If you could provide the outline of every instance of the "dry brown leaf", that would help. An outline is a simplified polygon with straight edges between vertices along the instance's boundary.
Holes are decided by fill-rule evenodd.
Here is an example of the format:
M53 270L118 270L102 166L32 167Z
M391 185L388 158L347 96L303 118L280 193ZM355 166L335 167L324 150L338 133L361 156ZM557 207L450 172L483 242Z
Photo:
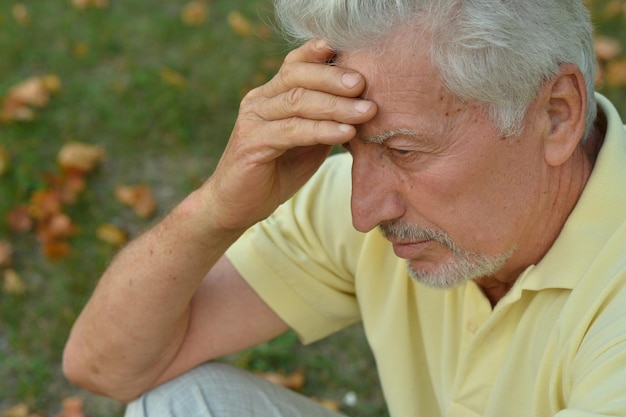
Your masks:
M237 11L231 11L227 17L227 21L232 31L236 34L243 37L248 37L254 35L254 30L253 26L250 21L239 12Z
M116 247L120 247L125 244L128 240L128 235L126 231L114 225L110 224L103 224L98 227L96 231L96 235L100 240L105 242Z
M206 22L208 14L208 7L204 2L200 1L192 1L183 6L181 10L181 19L184 24L188 26L198 26L203 24Z
M335 411L339 411L340 407L340 404L336 401L334 400L315 397L311 397L311 399L328 409Z
M605 5L602 11L602 16L607 19L611 19L616 17L623 13L623 0L611 0Z
M62 402L62 413L57 417L84 417L84 413L83 408L84 407L82 398L77 397L71 397L65 398Z
M594 47L597 58L602 61L608 61L613 59L622 51L622 46L620 42L616 39L604 36L597 36L594 40Z
M32 194L29 206L29 213L31 217L37 220L45 220L58 213L61 211L62 205L58 194L51 190L37 190Z
M34 222L30 215L30 211L28 206L24 205L20 205L9 211L6 218L9 229L13 232L25 232L29 231L33 228Z
M51 260L56 260L61 259L67 256L71 250L71 246L67 242L63 241L51 241L43 244L43 252L46 257Z
M3 276L3 291L5 294L16 295L20 295L25 293L27 289L26 285L22 279L16 271L12 269L5 269ZM23 408L16 408L16 413L23 410ZM26 414L29 412L26 408ZM20 405L18 404L16 407Z
M285 374L269 372L265 373L259 373L258 375L272 383L282 386L289 389L296 390L296 391L301 390L304 385L305 381L305 377L303 371L296 371L296 372L286 375Z
M71 169L83 172L91 172L105 157L105 151L101 146L88 144L80 142L69 142L64 145L57 156L57 160L60 166L65 169Z
M11 87L5 96L0 111L0 121L6 122L15 121L29 121L35 118L35 113L32 107L42 108L47 105L50 99L50 94L60 91L61 83L58 77L54 75L47 75L40 77L31 77Z
M80 10L84 10L91 7L103 9L108 7L110 3L109 0L72 0L71 3L75 8Z
M12 13L13 17L19 25L26 26L31 23L31 19L27 8L25 4L21 3L15 3L12 8Z
M115 195L118 201L123 204L132 208L137 215L142 218L147 218L153 215L157 208L157 204L148 185L141 184L132 186L126 185L117 186L115 190Z
M621 58L623 59L607 62L603 76L604 80L608 86L613 87L622 87L626 86L626 58Z
M1 176L7 172L9 168L10 164L10 157L8 151L4 147L0 145L0 176Z
M37 228L37 236L40 242L45 244L46 243L55 241L69 237L75 234L77 229L68 215L60 212L51 215L46 221L39 224Z
M175 87L179 88L183 88L186 84L186 79L179 73L175 71L168 68L162 68L160 72L161 78L165 84Z
M0 267L8 267L12 265L13 259L13 252L14 254L13 246L9 242L5 241L0 241Z

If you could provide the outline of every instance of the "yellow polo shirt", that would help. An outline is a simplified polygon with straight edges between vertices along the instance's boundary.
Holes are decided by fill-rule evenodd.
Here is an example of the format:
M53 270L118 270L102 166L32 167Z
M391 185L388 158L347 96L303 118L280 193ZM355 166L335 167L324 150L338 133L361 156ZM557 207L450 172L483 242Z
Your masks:
M377 230L363 235L352 228L349 205L351 160L348 154L331 157L302 190L265 221L252 228L227 252L229 259L258 293L308 344L361 319L376 359L383 390L392 417L539 417L626 416L626 134L618 113L604 97L597 98L608 119L608 132L589 182L556 242L541 262L528 268L494 310L474 282L449 290L431 289L409 279L404 260L396 258L390 245Z

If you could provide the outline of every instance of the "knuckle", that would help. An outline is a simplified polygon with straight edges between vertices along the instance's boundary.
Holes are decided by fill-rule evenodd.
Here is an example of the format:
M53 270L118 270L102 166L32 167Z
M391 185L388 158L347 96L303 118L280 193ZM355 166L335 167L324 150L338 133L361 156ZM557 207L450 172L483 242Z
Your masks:
M296 87L291 89L285 96L285 102L289 109L298 109L303 99L306 92L305 88L300 87Z
M298 128L298 120L299 119L291 117L293 118L288 118L280 120L280 130L285 133L289 135L295 134L297 132Z

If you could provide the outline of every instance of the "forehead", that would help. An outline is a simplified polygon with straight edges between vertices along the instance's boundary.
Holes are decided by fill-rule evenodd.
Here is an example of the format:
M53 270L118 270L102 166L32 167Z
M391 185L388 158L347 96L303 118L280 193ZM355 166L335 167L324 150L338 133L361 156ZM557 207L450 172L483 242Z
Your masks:
M385 46L374 49L339 53L336 61L338 65L358 71L365 77L366 85L362 98L375 101L379 109L375 118L360 129L364 135L379 135L382 131L406 128L419 131L439 126L443 128L442 123L447 123L454 115L459 113L461 103L445 88L442 80L431 64L427 49L400 39L391 39ZM427 134L437 134L434 132L423 132Z

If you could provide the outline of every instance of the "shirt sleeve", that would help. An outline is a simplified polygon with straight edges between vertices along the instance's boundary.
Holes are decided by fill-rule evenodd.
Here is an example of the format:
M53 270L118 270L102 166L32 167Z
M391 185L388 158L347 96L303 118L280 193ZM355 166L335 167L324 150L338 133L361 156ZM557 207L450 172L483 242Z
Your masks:
M304 343L316 341L359 320L360 315L355 293L354 271L364 235L352 228L350 209L351 177L351 157L347 154L340 154L328 158L319 170L294 197L279 207L273 215L248 230L227 252L227 256L237 270L267 304L294 329Z

